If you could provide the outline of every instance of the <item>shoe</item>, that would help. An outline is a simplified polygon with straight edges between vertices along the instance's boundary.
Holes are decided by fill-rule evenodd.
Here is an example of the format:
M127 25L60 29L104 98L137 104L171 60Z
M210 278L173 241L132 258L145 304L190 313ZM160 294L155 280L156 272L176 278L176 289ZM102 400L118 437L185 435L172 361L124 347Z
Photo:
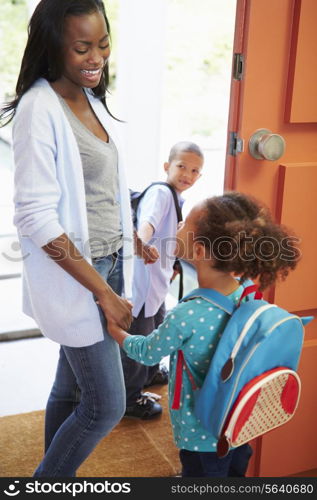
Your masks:
M141 395L132 406L128 406L124 415L126 417L131 417L143 419L148 419L159 416L162 412L162 406L155 401L161 399L161 396L150 392L146 392L141 394Z
M166 366L164 365L163 364L155 374L151 381L144 386L146 387L154 385L164 385L168 383L168 380L169 372Z

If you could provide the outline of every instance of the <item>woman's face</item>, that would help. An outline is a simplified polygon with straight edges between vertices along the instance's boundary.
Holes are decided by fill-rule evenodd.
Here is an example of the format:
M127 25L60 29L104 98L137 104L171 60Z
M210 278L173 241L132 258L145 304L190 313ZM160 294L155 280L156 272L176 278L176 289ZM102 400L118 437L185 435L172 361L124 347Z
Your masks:
M61 79L64 85L73 85L81 87L95 88L99 84L102 74L103 69L109 57L110 53L109 36L104 16L99 12L95 12L91 14L78 16L70 16L65 19L63 44L64 52L64 65L63 74Z

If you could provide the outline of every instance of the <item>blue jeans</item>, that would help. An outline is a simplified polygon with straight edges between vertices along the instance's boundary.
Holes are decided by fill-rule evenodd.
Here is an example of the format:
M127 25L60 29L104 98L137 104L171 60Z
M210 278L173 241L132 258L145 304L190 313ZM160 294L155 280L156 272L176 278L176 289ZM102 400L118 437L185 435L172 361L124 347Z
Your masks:
M108 335L106 328L106 321L100 308L99 310L104 330L104 340L93 345L80 348L61 346L56 376L47 404L45 419L45 456L35 472L33 477L72 477L76 475L76 471L102 438L107 435L120 420L125 412L125 389L119 347L117 343ZM121 295L122 287L122 261L111 255L93 261L94 267L104 278L117 294Z
M185 449L181 449L179 454L182 465L182 477L244 477L246 473L249 461L252 454L252 449L250 445L245 444L237 448L231 450L225 457L221 458L218 457L216 452L204 452L190 451Z

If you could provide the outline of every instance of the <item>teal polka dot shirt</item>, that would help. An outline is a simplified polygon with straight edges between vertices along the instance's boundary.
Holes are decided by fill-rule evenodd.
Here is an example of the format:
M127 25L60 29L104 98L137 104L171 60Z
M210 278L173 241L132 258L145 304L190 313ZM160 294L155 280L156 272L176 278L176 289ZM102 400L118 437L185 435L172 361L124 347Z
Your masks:
M164 357L170 355L169 395L169 408L175 443L178 448L194 451L216 451L217 438L204 429L194 414L194 391L185 369L183 369L183 378L179 411L171 409L174 394L177 354L178 349L182 350L188 367L191 372L198 387L201 386L223 330L229 318L228 314L203 298L196 298L186 302L182 302L169 312L160 327L147 336L137 335L129 336L124 340L123 347L129 357L146 365L155 365ZM244 289L241 285L237 290L227 297L237 303Z

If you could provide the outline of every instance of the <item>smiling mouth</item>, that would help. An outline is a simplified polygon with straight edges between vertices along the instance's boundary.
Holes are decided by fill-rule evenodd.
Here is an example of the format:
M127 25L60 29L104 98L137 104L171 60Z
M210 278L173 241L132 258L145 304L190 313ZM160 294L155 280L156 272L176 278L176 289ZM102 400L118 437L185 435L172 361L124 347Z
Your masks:
M81 70L81 73L85 74L83 75L91 76L95 76L99 74L101 72L102 68L98 68L100 69L92 70Z

